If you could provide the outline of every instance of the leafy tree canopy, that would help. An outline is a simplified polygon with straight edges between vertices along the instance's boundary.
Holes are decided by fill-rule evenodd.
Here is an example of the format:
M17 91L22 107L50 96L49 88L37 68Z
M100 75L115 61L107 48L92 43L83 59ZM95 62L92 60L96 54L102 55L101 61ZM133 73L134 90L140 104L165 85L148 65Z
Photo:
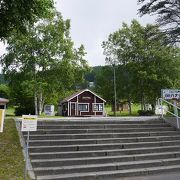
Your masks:
M53 12L54 7L54 3L53 0L0 0L0 39L8 37L12 31L16 30L22 32L26 32L28 24L32 24L41 18L50 17Z
M4 79L4 75L2 74L0 74L0 84L6 84L6 83Z
M0 97L3 98L9 98L10 94L10 91L8 86L4 84L0 84Z
M29 96L34 97L35 101L35 107L39 106L39 110L41 111L44 103L57 103L59 98L60 98L59 94L64 94L64 91L68 91L73 88L74 84L79 83L83 81L84 74L88 69L87 61L84 59L85 51L83 44L79 48L75 49L69 33L70 27L70 21L66 20L64 21L60 13L56 13L53 19L46 19L42 20L34 26L28 28L28 34L14 33L8 38L8 44L7 48L8 52L6 55L1 57L1 62L3 65L3 71L11 86L14 92L16 102L20 102L22 105L22 101L16 100L21 98L18 94L18 92L22 92L23 96ZM18 88L15 86L18 84ZM26 92L22 91L24 90L28 91Z
M180 1L178 0L138 0L139 3L143 5L142 6L139 10L140 15L150 14L151 15L157 15L157 21L159 25L164 27L165 31L165 33L169 35L171 40L171 42L180 42Z
M157 26L151 25L142 26L134 19L129 27L126 23L123 23L122 28L115 32L110 34L107 41L103 42L102 46L104 49L104 53L108 58L108 62L112 65L115 63L117 67L117 71L121 71L119 78L117 73L117 83L120 88L116 90L121 92L118 93L125 96L123 97L129 99L128 96L135 101L140 101L140 99L143 101L153 102L158 97L160 97L160 89L165 88L173 87L177 84L176 82L179 78L180 61L179 56L179 49L170 45L166 45L166 36L161 32ZM118 84L123 84L121 86Z

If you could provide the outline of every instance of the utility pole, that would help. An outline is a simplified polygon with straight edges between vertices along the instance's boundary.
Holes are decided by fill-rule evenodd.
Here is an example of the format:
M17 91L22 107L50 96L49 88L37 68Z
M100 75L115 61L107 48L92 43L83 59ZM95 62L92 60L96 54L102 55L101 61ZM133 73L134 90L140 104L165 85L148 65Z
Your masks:
M117 106L117 99L116 86L116 72L115 68L116 68L115 64L113 64L114 78L114 116L116 116Z
M117 99L116 84L116 68L115 70L116 66L116 63L114 59L115 58L107 57L106 58L106 62L108 62L112 65L113 69L113 78L114 92L114 116L116 116L117 106Z

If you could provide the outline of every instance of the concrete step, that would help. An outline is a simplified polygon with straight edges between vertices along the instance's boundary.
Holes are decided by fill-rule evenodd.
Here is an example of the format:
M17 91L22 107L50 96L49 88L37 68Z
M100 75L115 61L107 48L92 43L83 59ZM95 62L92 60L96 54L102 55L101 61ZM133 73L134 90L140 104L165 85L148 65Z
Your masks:
M88 120L90 119L74 120L65 120L61 119L54 121L52 120L48 121L42 120L44 121L38 120L38 126L41 125L55 125L53 124L60 125L95 125L112 124L110 125L117 124L160 124L164 123L167 124L162 120L158 119L150 120L142 120L142 118L132 118L132 120L129 120L129 118L123 120L116 118L118 119L114 119L110 118L106 119L98 118L100 119L94 119Z
M136 117L138 118L111 118L103 118L61 119L53 121L38 121L38 132L30 132L29 151L29 156L37 179L42 180L50 179L49 180L57 179L62 180L108 180L119 177L135 176L166 171L180 170L180 131L176 131L173 127L161 120L153 119L149 120ZM24 138L27 139L27 133L24 133Z
M85 125L87 124L79 125L74 124L76 125L71 124L73 125L65 125L55 124L56 123L52 124L48 125L49 124L43 125L38 125L38 130L45 129L105 129L126 128L140 128L138 127L144 128L157 127L155 128L160 127L170 127L170 125L166 123L160 123L156 124L158 123L152 124L138 124L140 123L134 124L101 124L97 125L99 124L95 124Z
M78 145L70 145L52 146L30 146L29 148L29 152L58 152L56 151L63 152L82 151L99 150L122 149L127 149L127 152L129 148L149 147L153 147L166 146L180 145L180 141L176 140L173 141L169 141L153 142L148 142L124 143L120 143L98 144Z
M84 165L78 165L55 167L46 167L34 168L34 170L37 175L37 176L46 175L65 174L80 172L79 173L89 172L104 171L108 171L130 169L143 168L147 168L157 166L176 165L180 164L180 158L172 158L170 159L162 159L150 160L138 161L120 162L113 163L99 164L94 164L88 165L90 164Z
M93 133L110 133L127 132L145 132L162 131L172 131L175 129L172 127L152 127L148 128L127 128L105 129L48 129L40 130L32 132L31 131L31 135L44 134L84 134L86 133L87 135ZM26 132L25 134L27 134Z
M72 134L44 134L34 135L30 133L30 140L47 140L64 139L84 139L101 138L115 138L132 137L139 137L156 136L163 136L168 135L166 136L176 135L180 135L180 131L149 131L147 132L131 132L125 133L127 132L121 133L96 133ZM27 138L27 135L24 135L25 139Z
M29 143L30 146L42 146L46 145L48 146L53 145L51 146L58 145L73 145L90 144L100 144L117 143L123 143L144 142L148 142L165 141L176 140L180 140L180 135L175 135L177 136L150 136L146 137L124 138L115 138L97 139L75 139L57 140L50 140L52 141L46 140L30 140Z
M170 152L180 151L180 146L179 145L175 146L170 146L152 147L148 147L142 148L144 147L139 148L123 149L112 149L106 150L82 151L64 152L57 151L49 152L31 152L29 153L31 158L34 159L38 159L63 158L69 158L86 157L90 157L107 156L126 155L132 155L148 153L168 152L172 151Z
M180 151L176 151L174 152L170 152L152 153L142 154L130 155L108 156L94 157L90 157L72 158L63 158L57 159L59 158L52 159L54 158L46 159L32 159L31 164L32 162L33 167L49 167L64 166L81 165L100 164L123 162L136 161L160 159L176 158L180 158Z
M180 165L171 165L169 166L159 166L144 168L140 168L124 170L120 170L104 171L99 171L84 173L77 173L67 174L61 175L63 174L55 175L41 176L37 176L37 180L93 180L91 179L100 180L107 180L115 178L122 177L136 176L152 174L156 173L169 172L180 170Z

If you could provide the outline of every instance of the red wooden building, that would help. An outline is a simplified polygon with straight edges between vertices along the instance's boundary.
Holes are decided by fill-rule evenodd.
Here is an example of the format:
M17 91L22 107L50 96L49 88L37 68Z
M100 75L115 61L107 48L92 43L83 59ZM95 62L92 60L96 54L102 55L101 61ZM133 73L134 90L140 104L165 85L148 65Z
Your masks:
M88 89L84 89L74 94L69 97L65 98L64 100L60 102L59 107L59 114L65 116L105 116L106 113L105 112L104 104L106 101L102 98L93 92Z

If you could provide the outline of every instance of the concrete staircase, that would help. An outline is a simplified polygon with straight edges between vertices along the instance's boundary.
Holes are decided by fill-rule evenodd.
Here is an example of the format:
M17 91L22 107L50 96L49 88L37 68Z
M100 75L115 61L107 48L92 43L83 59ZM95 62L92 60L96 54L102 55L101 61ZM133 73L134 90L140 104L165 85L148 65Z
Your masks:
M29 154L34 172L38 180L105 180L105 179L109 180L121 177L144 175L171 171L180 170L180 131L177 131L161 120L155 119L150 120L128 119L121 120L115 119L87 119L83 120L79 119L69 120L63 120L59 119L59 121L38 121L38 132L30 132ZM23 135L26 139L26 134Z

